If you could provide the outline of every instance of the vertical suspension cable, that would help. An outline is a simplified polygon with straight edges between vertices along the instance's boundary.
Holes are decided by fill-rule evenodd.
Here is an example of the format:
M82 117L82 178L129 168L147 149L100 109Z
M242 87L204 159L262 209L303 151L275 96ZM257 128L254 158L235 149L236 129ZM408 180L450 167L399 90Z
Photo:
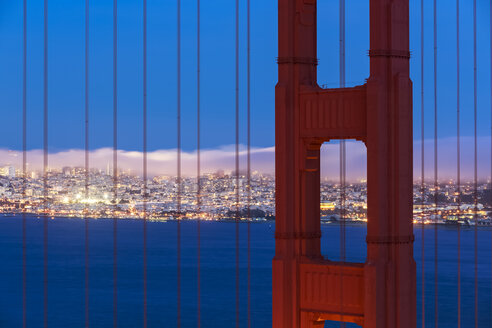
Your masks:
M425 328L425 216L423 211L425 202L425 144L424 139L425 135L424 126L425 121L424 110L424 0L421 0L421 39L420 37L421 55L421 93L421 187L420 185L421 193L422 216L421 219L421 316L422 328Z
M492 206L492 0L491 0L489 5L490 9L489 18L490 29L489 33L490 39L489 45L490 43L490 89L490 95L491 107L490 111L491 115L491 139L490 160L491 158L490 167L490 183L491 197L490 201ZM491 258L492 256L492 243L491 245ZM491 314L492 312L492 301L491 303ZM491 290L491 299L492 297L492 288ZM491 243L492 241L492 235L491 237ZM492 263L492 257L491 259L491 265ZM491 282L492 280L492 275L491 277ZM492 229L491 232L492 234Z
M345 0L339 0L339 66L340 64L339 70L340 88L345 88L345 65L346 67L345 60Z
M84 103L85 107L85 170L85 198L88 199L89 193L89 0L85 0L85 5L85 77L85 99ZM89 229L88 206L86 202L84 213L85 243L85 327L89 328Z
M201 124L200 102L201 88L200 90L201 85L200 81L201 77L200 72L200 57L201 53L200 34L200 0L197 0L197 212L198 216L197 225L197 327L201 328L201 225L201 164L201 130L200 132Z
M250 36L251 32L250 11L250 0L247 0L247 219L248 217L247 226L247 327L251 328L251 228L251 208L250 210L251 202L251 109L251 84L250 67L251 69L250 60L250 47L251 43Z
M439 190L438 181L438 139L437 141L438 133L437 108L438 104L437 95L437 1L434 0L434 201L435 205L434 218L434 295L434 300L435 306L434 310L435 320L435 328L438 328L438 316L439 312L438 307L438 188Z
M340 298L341 316L341 320L340 327L346 327L345 322L343 322L343 315L344 311L343 300L343 281L344 283L343 266L346 261L346 228L345 224L346 216L345 200L346 196L345 192L346 178L346 144L345 140L340 140L340 187L341 209L340 239L340 261L342 265L340 273Z
M478 326L478 227L477 229L478 221L478 182L477 149L478 151L477 142L477 99L478 101L477 92L477 9L476 0L473 0L473 43L474 41L473 50L474 76L474 219L475 223L474 232L474 285L475 297L474 304L475 326L477 328Z
M22 306L23 328L26 328L27 314L26 308L27 298L27 290L26 277L27 273L26 266L26 224L25 203L27 202L26 197L27 171L27 115L27 0L23 0L23 63L22 98L22 148L23 152L22 163L23 180L22 187L22 196L24 203L24 207L22 211L22 294L23 304Z
M181 190L181 124L181 1L177 0L177 327L181 328Z
M236 298L235 303L236 311L236 328L239 328L239 217L240 213L239 204L239 0L236 0L235 27L235 116L236 114L235 121L235 179L236 211L235 226L236 232L235 236L236 250L235 258L236 292Z
M147 1L143 0L143 73L143 128L143 200L143 327L147 328L147 202L148 198L147 181L147 103Z
M346 189L346 141L342 139L340 142L340 186L341 208L340 240L340 261L344 264L346 260L346 230L345 221L346 211L345 207ZM340 47L339 51L340 71L340 87L344 89L346 82L346 73L345 52L346 48L345 39L345 0L340 0L339 5L339 37ZM343 265L340 272L340 296L341 318L340 326L344 327L346 326L343 320L344 304L343 297Z
M458 213L457 228L457 322L458 328L461 328L461 229L459 220L461 211L461 167L460 162L461 158L460 139L460 26L459 21L460 17L459 0L456 0L456 11L457 15L456 22L456 31L457 43L456 47L457 51L457 88L456 92L457 100L457 209Z
M43 245L43 296L44 327L48 328L48 210L48 133L48 24L48 0L44 0L44 62L43 77L44 81L43 96L43 194L44 198L43 203L44 210Z
M114 213L113 214L113 327L117 328L117 211L118 207L117 203L118 191L117 192L118 184L118 162L117 149L118 145L117 143L118 129L117 118L118 110L117 103L117 0L113 0L113 173L113 200L114 204L113 209Z

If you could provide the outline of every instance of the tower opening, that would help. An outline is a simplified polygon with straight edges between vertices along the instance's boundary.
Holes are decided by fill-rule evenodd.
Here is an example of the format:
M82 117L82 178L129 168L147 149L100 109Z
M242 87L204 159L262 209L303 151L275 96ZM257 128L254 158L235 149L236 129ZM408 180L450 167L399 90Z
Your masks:
M356 140L335 140L322 144L320 154L320 206L321 228L321 252L324 257L332 261L355 262L363 263L365 259L366 244L365 239L367 231L366 227L367 219L367 152L364 143Z

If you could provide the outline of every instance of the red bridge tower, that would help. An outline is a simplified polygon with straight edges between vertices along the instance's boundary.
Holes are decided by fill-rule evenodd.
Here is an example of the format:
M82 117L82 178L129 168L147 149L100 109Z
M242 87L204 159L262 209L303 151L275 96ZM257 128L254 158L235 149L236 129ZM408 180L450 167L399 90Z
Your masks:
M412 195L412 84L409 78L409 0L370 0L370 76L364 85L351 88L335 89L322 89L317 84L317 45L316 0L279 0L279 35L278 82L276 90L276 253L273 262L273 328L323 327L325 320L353 322L368 328L416 328L416 270L413 256ZM367 259L365 263L338 263L323 258L320 251L320 148L322 143L334 139L356 139L364 142L367 148L368 213L367 238Z

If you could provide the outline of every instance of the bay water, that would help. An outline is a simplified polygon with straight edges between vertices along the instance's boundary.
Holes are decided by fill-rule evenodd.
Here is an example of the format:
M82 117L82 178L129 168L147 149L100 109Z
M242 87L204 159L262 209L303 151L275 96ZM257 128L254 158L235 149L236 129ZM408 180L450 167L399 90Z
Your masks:
M247 327L247 223L201 221L201 235L200 259L201 263L201 327L221 328L235 326L236 256L236 228L239 229L240 327ZM85 223L83 219L69 218L48 218L48 327L85 327ZM177 295L177 221L147 222L148 275L147 280L148 327L176 327ZM117 311L119 327L143 327L143 220L119 219L117 223ZM89 279L90 327L111 327L113 323L113 244L114 223L112 219L89 219ZM22 216L0 216L0 327L22 327ZM251 252L251 327L271 327L271 265L274 254L274 222L249 223ZM438 226L438 320L441 327L457 327L457 227ZM43 219L27 216L26 221L26 299L27 327L43 327ZM197 327L197 221L181 221L181 307L182 327ZM474 327L475 309L474 251L475 231L473 227L461 227L461 297L462 327ZM478 327L491 327L491 286L492 276L491 229L480 227L477 234L478 258ZM435 318L434 225L424 228L425 306L426 327L434 327ZM361 224L348 224L346 228L346 260L354 262L364 262L366 251L365 241L366 227ZM340 256L340 224L322 224L322 254L329 259L338 260ZM417 326L421 327L422 257L422 228L416 225L414 250L417 267ZM327 323L326 327L339 327L339 323Z

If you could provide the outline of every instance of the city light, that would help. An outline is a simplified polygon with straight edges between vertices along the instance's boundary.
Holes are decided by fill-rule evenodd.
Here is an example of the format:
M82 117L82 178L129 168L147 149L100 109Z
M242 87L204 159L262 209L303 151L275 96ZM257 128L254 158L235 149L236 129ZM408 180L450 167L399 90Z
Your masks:
M47 176L48 186L46 203L44 196L43 173L30 171L25 180L25 197L23 193L24 180L19 171L9 167L0 169L0 213L8 214L25 213L39 216L48 215L52 217L129 218L141 219L145 216L150 220L163 221L181 219L190 220L195 219L206 220L234 220L238 216L240 221L248 220L247 209L243 206L237 211L235 200L235 175L222 172L205 174L200 177L202 187L200 210L197 209L196 177L183 177L182 182L183 188L181 213L177 212L176 198L177 190L176 176L156 176L148 180L147 209L144 213L143 181L141 177L124 173L119 173L119 182L116 188L118 198L113 200L113 176L107 172L93 169L89 175L88 195L85 194L85 172L83 168L66 167L61 170L51 169ZM490 213L483 209L488 206L490 192L486 181L480 186L478 202L475 207L473 183L462 184L459 193L453 181L446 180L436 188L431 184L424 186L425 197L422 202L421 185L414 186L414 224L491 225ZM250 220L263 220L274 219L275 205L275 181L272 175L254 172L251 177L251 193ZM346 186L345 215L345 222L362 223L367 222L367 185L364 179ZM320 213L321 222L326 224L340 222L341 218L340 185L323 179L320 184L321 188ZM239 183L240 199L247 199L247 176L240 176ZM438 202L436 206L436 190Z

